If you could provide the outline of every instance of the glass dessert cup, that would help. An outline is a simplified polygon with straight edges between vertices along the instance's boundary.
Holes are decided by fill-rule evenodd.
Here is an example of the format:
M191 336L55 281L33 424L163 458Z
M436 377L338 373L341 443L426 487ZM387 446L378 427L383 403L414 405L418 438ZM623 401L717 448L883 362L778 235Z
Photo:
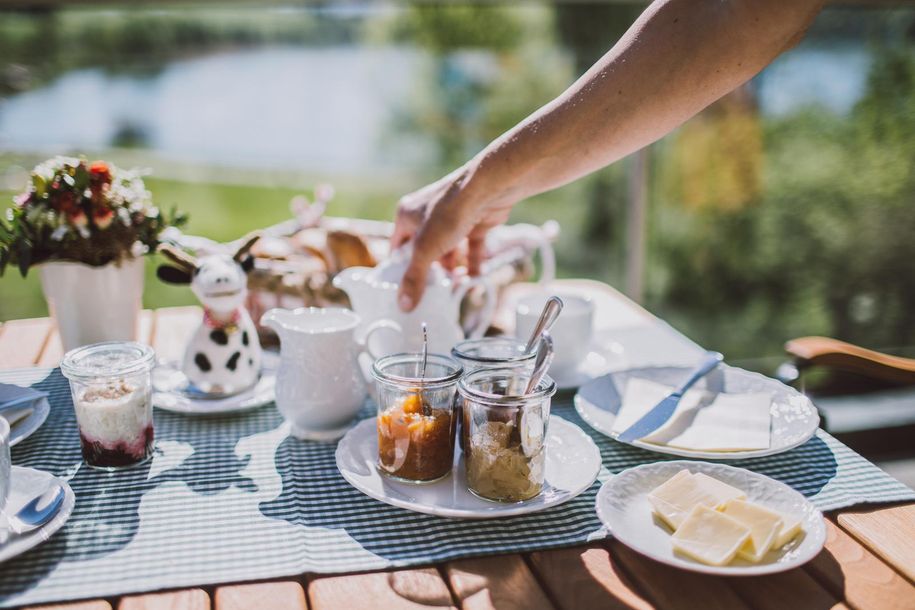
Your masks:
M512 337L486 337L477 339L469 339L456 344L451 351L451 356L463 366L465 375L483 368L517 368L527 374L532 372L536 356L536 351L526 353L526 344L522 341Z
M377 468L385 475L402 482L427 483L439 480L450 474L453 465L455 428L456 422L453 409L455 401L457 382L462 373L462 367L448 356L429 353L424 378L421 374L422 355L417 353L390 355L377 360L371 369L376 382L378 410L377 421L379 455Z
M145 462L153 453L154 439L151 374L155 359L154 352L150 347L135 342L104 342L74 349L66 354L61 364L61 371L69 380L80 437L83 459L90 467L112 470L133 466Z
M468 489L475 495L486 500L509 503L525 501L535 497L541 493L544 483L547 437L551 400L556 391L556 384L546 375L531 393L521 393L528 380L527 374L519 376L517 368L502 369L481 369L465 376L459 383L459 390L462 401L464 456Z

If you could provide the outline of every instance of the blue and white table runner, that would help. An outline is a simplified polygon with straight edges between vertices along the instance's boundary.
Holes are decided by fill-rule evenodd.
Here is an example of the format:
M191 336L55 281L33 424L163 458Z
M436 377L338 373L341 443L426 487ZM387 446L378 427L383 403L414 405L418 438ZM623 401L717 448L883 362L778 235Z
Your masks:
M29 385L49 393L52 411L41 430L13 450L13 464L42 469L67 478L77 497L76 509L64 528L43 545L0 566L0 606L113 596L141 591L294 575L304 573L339 573L426 564L475 555L531 551L583 543L608 536L594 513L594 498L601 482L614 473L637 464L674 458L619 444L588 428L571 407L571 394L556 396L553 413L579 425L595 439L605 464L598 482L574 501L537 514L496 521L457 521L414 513L374 501L348 485L335 469L334 443L305 442L292 438L273 405L231 416L187 417L158 410L155 415L157 454L149 464L114 474L82 467L75 419L67 382L55 368L0 372L0 382ZM822 431L805 445L781 455L742 461L738 465L779 479L805 494L823 511L864 503L915 500L915 493ZM363 416L373 415L368 404Z

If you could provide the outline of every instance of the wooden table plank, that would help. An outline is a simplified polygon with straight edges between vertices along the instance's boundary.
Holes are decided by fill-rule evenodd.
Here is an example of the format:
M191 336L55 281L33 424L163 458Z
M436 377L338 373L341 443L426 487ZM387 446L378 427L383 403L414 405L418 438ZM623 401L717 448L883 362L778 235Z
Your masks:
M270 582L228 586L219 587L214 594L215 610L250 610L260 608L275 610L307 610L307 605L304 589L297 581L277 581Z
M718 577L688 572L650 560L629 549L614 539L609 544L611 556L619 561L625 571L637 584L647 597L651 599L657 607L670 610L683 609L693 610L699 608L706 610L736 610L750 607L735 592L730 586L726 577Z
M202 312L199 306L188 306L160 309L156 311L154 327L152 333L152 346L156 351L158 359L181 361L188 340L202 320Z
M799 568L782 573L764 576L736 578L728 579L728 583L749 606L757 610L783 610L787 608L807 608L820 610L835 609L847 609L846 605L820 584L809 574Z
M209 610L210 602L208 594L203 589L189 589L178 591L123 597L118 604L118 610Z
M381 572L333 577L322 577L309 582L307 591L310 607L316 610L335 610L344 608L348 610L406 609L437 608L455 608L450 591L436 568L423 568L388 572Z
M838 522L841 527L851 534L867 548L915 583L915 503L894 507L847 511L838 515Z
M824 551L804 567L835 596L846 601L848 605L858 609L915 610L915 587L831 521L827 519L827 539Z
M513 607L529 610L549 610L553 607L525 562L521 555L505 555L453 561L445 565L444 569L452 590L464 610L486 610Z
M650 610L654 607L631 583L604 547L591 546L534 552L529 557L534 573L547 589L554 602L564 609L592 608Z
M34 606L23 609L25 610L111 610L111 606L107 601L101 600L86 601L51 605L39 606Z
M37 363L51 331L53 324L49 318L35 318L30 319L7 321L0 329L0 368L19 368L33 366Z

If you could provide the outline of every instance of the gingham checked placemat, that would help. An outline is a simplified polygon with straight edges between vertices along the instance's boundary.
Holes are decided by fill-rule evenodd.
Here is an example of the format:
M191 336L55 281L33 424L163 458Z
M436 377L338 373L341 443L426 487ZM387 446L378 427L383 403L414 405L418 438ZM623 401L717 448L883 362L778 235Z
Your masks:
M156 411L157 455L149 465L111 474L80 467L80 451L68 384L57 370L30 370L0 373L0 381L35 386L51 393L52 412L43 428L13 450L13 462L67 476L77 498L75 511L65 527L45 544L0 566L0 606L115 595L133 592L308 573L346 572L431 563L467 556L533 550L577 544L607 536L592 508L600 480L576 500L538 514L497 521L457 521L408 512L370 499L348 485L336 471L333 444L303 442L290 437L273 405L235 416L192 418ZM807 495L820 509L829 510L860 503L915 500L915 493L822 431L803 446L782 455L740 462L743 466L779 479ZM616 443L591 430L578 417L567 394L554 400L554 413L583 427L599 445L605 467L601 479L628 467L665 457Z

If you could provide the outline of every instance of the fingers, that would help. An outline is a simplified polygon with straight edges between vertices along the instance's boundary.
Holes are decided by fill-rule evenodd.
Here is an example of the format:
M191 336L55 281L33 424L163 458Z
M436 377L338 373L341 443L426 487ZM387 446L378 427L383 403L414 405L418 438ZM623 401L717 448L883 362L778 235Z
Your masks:
M415 235L413 252L409 266L401 283L398 303L403 311L412 311L419 302L424 292L429 268L432 263L441 259L454 250L466 232L460 220L461 211L455 206L440 200Z
M395 250L411 239L420 225L422 220L421 216L414 208L410 207L409 196L401 199L398 205L395 221L394 229L391 238L391 249Z
M398 305L402 311L409 312L413 310L421 299L425 290L429 268L429 263L421 262L415 255L411 260L410 264L400 284L398 299Z
M468 271L471 276L477 276L481 274L481 270L482 264L486 257L485 240L486 233L489 229L479 229L472 232L468 239Z

